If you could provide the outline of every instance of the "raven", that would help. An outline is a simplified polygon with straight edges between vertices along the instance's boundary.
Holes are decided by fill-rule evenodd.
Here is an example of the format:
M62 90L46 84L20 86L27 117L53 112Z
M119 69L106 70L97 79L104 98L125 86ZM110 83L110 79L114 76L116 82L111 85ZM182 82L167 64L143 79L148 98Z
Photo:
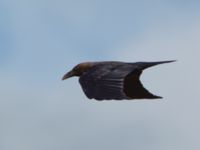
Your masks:
M89 99L104 100L122 100L127 99L125 100L138 99L158 99L163 97L154 95L144 88L142 84L139 80L143 70L150 67L161 64L174 62L175 60L170 61L148 62L133 62L135 63L129 62L110 61L96 62L87 62L81 63L77 65L69 72L64 75L62 79L63 80L67 79L74 76L80 77L79 81L85 94Z

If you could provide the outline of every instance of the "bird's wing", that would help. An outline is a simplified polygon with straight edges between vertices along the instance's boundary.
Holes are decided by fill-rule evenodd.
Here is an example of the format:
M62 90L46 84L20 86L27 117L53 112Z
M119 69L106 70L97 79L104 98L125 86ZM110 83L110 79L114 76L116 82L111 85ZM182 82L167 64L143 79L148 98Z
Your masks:
M132 99L155 99L162 98L162 97L154 95L148 91L148 90L144 88L139 78L140 78L140 76L142 72L142 71L138 69L135 69L125 77L124 82L124 91L126 95Z
M98 65L94 67L89 71L82 75L79 80L80 83L84 92L88 98L92 99L93 98L99 100L107 100L114 99L118 100L127 99L152 99L161 98L161 97L154 95L144 88L142 84L139 79L143 69L145 69L140 66L144 65L144 63L140 63L136 64L104 64Z
M98 100L102 100L106 99L107 100L114 99L118 100L125 99L129 99L129 97L127 97L123 90L124 86L124 78L130 71L130 67L129 70L126 66L126 69L118 65L101 64L94 67L89 71L81 76L79 80L80 83L84 92L88 98L92 99L93 98Z
M154 95L151 93L146 89L145 89L140 81L140 76L143 70L150 67L161 64L174 62L176 60L171 60L173 61L168 61L150 62L143 62L129 63L133 66L133 70L125 77L124 82L124 91L126 95L132 99L153 99L162 98L162 97Z

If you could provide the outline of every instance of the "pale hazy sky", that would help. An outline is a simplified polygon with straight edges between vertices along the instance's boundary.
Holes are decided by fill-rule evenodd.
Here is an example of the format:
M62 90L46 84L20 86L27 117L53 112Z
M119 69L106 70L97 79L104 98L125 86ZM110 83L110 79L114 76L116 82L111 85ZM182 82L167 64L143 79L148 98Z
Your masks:
M200 131L200 101L199 97L200 83L199 59L200 53L200 2L196 1L165 0L125 0L121 1L117 0L82 0L0 0L0 118L0 150L7 150L123 150L193 150L200 149L199 135ZM163 100L147 101L110 101L100 102L86 99L78 83L77 78L61 81L61 77L76 64L83 61L103 60L138 61L149 61L172 60L177 59L176 63L162 65L146 70L141 78L143 85L153 93L163 96Z

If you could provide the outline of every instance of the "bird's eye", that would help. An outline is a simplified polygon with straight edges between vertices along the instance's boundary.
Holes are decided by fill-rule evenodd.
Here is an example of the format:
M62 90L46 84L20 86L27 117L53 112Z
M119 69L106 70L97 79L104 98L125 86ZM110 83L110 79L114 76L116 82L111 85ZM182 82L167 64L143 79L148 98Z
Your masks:
M77 66L72 70L76 71L79 70L79 66Z

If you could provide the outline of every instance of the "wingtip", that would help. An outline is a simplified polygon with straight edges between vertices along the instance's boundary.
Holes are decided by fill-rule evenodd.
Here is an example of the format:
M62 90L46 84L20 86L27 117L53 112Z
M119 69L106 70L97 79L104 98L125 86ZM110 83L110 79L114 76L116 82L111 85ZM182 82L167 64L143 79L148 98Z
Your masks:
M170 61L165 61L166 63L177 62L179 60L168 60Z
M154 95L149 99L163 99L163 97L155 95Z
M163 97L159 96L158 95L156 99L163 99Z
M151 67L162 64L175 62L178 60L166 60L168 61L163 61L149 62L140 62L139 65L140 69L142 69L143 70L148 68Z
M161 61L157 63L159 64L170 63L178 61L176 60L165 60L167 61Z

